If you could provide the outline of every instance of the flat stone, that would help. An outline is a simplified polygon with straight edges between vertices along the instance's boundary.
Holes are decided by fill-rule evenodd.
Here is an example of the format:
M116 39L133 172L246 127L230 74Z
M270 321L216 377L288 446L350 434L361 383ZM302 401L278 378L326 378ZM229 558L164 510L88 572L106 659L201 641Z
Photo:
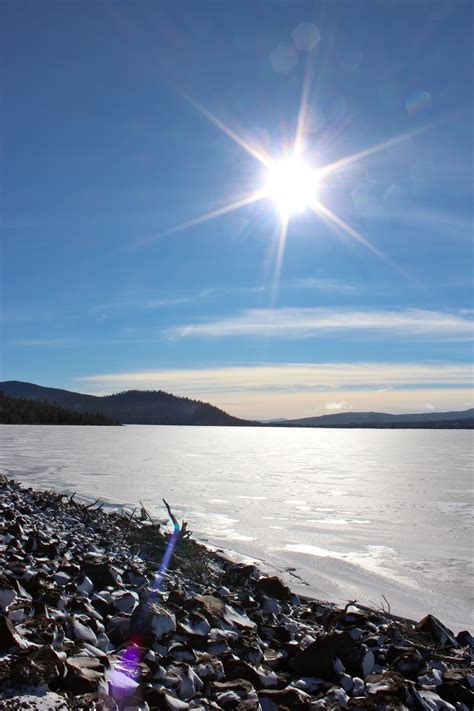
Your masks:
M286 708L290 709L305 708L309 708L308 704L311 700L311 696L301 690L294 687L285 687L287 688L277 690L273 689L264 689L258 692L258 696L261 702L268 700L278 705L278 708Z
M236 608L229 605L225 603L224 617L225 621L229 624L237 626L244 629L252 629L256 627L256 623L251 620L250 619L245 612L237 610Z
M68 672L63 682L63 688L75 694L85 694L97 691L103 686L104 680L104 676L103 672L85 667L80 668L76 666L68 666Z
M78 619L74 619L72 625L72 630L74 635L76 639L82 640L97 647L98 642L97 637L94 631L87 625L82 622Z
M139 595L134 591L125 591L113 595L111 601L114 608L122 612L132 613L137 606L139 601Z
M194 599L203 609L207 616L214 621L223 617L225 610L225 602L220 598L213 595L196 595Z
M392 695L400 697L404 700L406 696L406 692L407 686L404 678L399 674L395 672L384 672L386 673L369 675L365 680L366 691L368 695L377 695L381 693L388 693Z

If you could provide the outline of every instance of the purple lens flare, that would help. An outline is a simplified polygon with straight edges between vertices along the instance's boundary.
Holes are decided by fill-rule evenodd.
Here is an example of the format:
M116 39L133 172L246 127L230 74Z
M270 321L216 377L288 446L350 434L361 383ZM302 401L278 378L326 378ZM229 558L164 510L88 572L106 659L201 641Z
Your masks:
M143 651L144 641L142 636L139 632L131 638L125 650L109 672L108 676L109 688L109 694L117 701L133 693L138 685L138 679ZM157 596L169 565L175 548L180 538L182 531L178 522L172 514L169 507L165 502L173 524L173 530L168 539L164 553L150 593L148 597L147 604L153 603Z

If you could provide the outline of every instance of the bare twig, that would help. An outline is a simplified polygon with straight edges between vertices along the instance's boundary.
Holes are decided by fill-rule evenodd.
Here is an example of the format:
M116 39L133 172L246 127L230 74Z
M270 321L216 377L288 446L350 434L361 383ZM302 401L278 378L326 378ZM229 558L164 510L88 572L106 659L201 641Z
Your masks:
M98 498L91 504L86 506L87 509L92 509L100 500L100 498Z

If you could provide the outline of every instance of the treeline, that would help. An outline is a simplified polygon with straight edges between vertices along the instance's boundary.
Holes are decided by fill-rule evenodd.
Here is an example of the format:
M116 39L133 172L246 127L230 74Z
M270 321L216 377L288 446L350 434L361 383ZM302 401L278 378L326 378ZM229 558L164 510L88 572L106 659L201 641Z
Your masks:
M99 413L75 412L66 409L43 400L31 400L20 398L14 398L6 395L0 391L0 424L65 425L119 425L120 423Z

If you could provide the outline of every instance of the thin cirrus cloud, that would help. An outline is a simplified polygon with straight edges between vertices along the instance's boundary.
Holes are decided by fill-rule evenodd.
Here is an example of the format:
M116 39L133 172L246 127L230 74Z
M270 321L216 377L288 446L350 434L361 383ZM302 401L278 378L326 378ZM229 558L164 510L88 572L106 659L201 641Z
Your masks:
M226 392L285 391L298 391L329 392L343 388L376 389L380 392L393 388L418 388L437 386L468 387L472 385L473 367L469 364L351 363L299 363L283 363L206 368L161 369L150 371L136 371L83 376L77 379L103 391L110 391L114 388L159 388L183 395L209 395Z
M271 364L185 369L166 369L102 374L85 376L78 379L87 391L96 394L106 394L126 389L161 389L177 395L192 397L210 402L237 416L254 419L282 417L292 418L312 416L322 412L358 411L415 412L423 411L428 400L438 410L465 409L470 403L473 369L469 364L346 363L296 364Z
M281 308L279 309L250 309L241 312L237 315L201 323L194 323L170 328L165 332L168 338L175 339L190 337L220 338L227 337L305 338L328 333L356 333L368 335L380 333L401 337L444 338L450 340L470 340L473 335L473 320L465 314L416 309L406 309L402 311L323 308Z
M342 293L356 293L360 291L360 287L348 282L332 279L307 277L289 282L286 286L292 289L315 290Z

